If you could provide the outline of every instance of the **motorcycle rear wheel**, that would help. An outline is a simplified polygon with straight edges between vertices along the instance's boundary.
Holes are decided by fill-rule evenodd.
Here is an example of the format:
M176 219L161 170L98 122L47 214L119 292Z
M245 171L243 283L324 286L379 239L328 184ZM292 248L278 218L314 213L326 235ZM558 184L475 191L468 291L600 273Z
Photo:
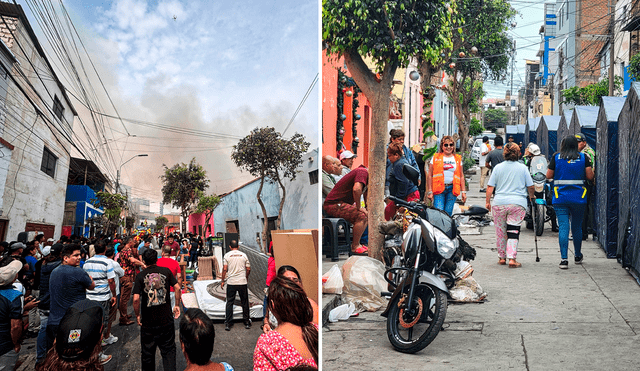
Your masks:
M404 311L405 305L398 306L404 295L399 295L389 304L390 308L387 319L387 332L389 340L394 348L399 351L405 353L415 353L425 348L435 339L442 327L446 316L447 306L447 297L444 292L436 288L425 285L420 285L416 287L414 297L414 309L422 303L422 311L419 319L416 322L416 317L409 314ZM413 325L408 328L403 327L402 322Z
M546 214L545 206L543 205L536 205L537 210L536 208L535 218L536 228L535 228L537 236L541 236L543 233L544 229L544 225Z

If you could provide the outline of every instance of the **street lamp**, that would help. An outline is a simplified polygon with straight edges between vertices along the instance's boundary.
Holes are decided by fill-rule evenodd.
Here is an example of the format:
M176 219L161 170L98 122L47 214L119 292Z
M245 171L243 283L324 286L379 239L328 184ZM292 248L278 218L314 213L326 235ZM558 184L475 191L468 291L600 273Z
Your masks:
M116 185L116 193L119 193L119 187L120 183L119 182L121 169L125 164L138 157L146 157L149 155L147 154L139 154L134 156L120 165L120 167L117 172Z

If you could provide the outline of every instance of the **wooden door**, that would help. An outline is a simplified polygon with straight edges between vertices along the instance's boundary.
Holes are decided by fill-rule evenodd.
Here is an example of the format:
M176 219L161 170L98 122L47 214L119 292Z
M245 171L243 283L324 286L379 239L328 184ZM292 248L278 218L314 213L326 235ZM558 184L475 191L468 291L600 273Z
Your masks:
M30 223L26 223L25 230L27 232L34 231L43 233L45 237L45 240L54 237L55 227L56 226L44 224Z

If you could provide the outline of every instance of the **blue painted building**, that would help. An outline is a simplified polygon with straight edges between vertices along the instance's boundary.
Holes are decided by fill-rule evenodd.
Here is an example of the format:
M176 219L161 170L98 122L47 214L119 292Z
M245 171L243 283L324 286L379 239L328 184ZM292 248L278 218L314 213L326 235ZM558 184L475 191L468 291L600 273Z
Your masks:
M102 209L94 206L96 197L96 193L88 186L82 185L68 185L65 200L65 214L63 226L71 226L73 234L89 237L92 235L91 230L93 224L91 219L100 216L104 213Z

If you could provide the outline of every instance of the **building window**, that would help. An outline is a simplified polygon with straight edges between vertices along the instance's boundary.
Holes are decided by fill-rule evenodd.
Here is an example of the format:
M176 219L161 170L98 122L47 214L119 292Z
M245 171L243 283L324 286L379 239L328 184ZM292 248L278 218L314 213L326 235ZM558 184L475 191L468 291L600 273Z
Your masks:
M62 120L63 112L64 112L64 108L61 103L57 96L57 95L54 96L53 107L53 111L56 117L60 120Z
M310 184L312 185L317 184L319 180L318 179L318 171L316 168L316 170L309 172L309 176Z
M53 178L55 177L55 170L56 166L57 158L48 148L44 147L43 156L41 167L41 171L45 172L45 173Z

